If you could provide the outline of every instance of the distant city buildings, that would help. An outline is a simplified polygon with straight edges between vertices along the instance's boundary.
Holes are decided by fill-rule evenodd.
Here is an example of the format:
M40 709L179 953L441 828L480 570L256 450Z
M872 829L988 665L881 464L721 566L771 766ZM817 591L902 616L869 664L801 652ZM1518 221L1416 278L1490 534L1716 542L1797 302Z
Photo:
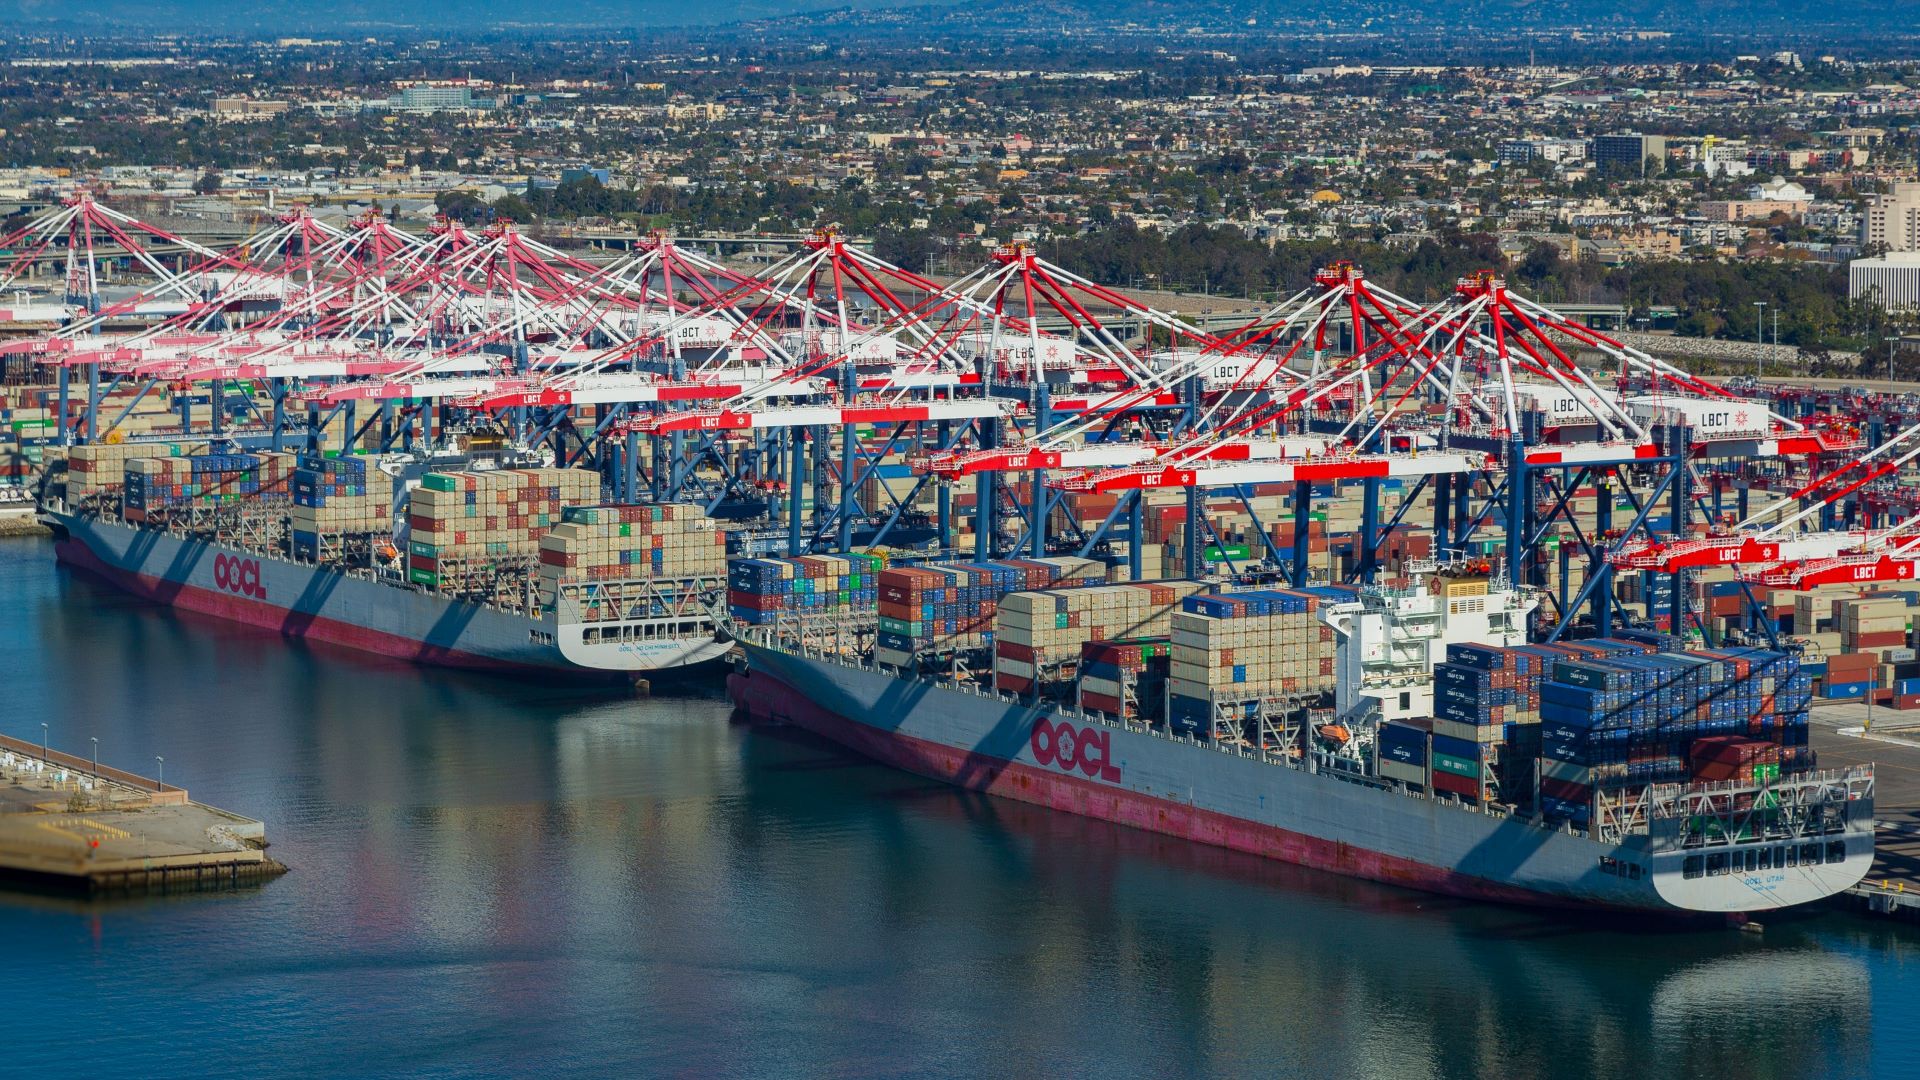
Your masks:
M1558 165L1584 161L1588 152L1587 140L1558 138L1527 138L1502 141L1498 149L1498 160L1503 164L1528 164L1538 160Z
M468 112L493 110L498 103L493 99L474 97L471 81L449 83L433 82L416 83L402 86L397 93L385 101L385 108L395 112L428 114L447 111Z
M1632 133L1621 133L1596 136L1592 142L1592 160L1601 172L1613 175L1635 175L1643 177L1664 169L1667 150L1667 139L1663 136Z
M1863 244L1883 244L1889 252L1907 252L1920 250L1920 182L1900 182L1893 185L1890 193L1869 195L1862 221L1861 240Z
M1849 294L1851 298L1876 303L1890 311L1911 311L1920 309L1920 252L1904 252L1870 258L1853 260L1849 265Z
M224 119L262 119L283 114L291 108L291 103L284 100L268 100L240 97L217 97L212 100L211 110L216 117Z
M1745 140L1725 140L1708 137L1703 139L1697 154L1697 161L1701 170L1711 177L1739 177L1751 175L1755 170L1748 160L1752 149Z

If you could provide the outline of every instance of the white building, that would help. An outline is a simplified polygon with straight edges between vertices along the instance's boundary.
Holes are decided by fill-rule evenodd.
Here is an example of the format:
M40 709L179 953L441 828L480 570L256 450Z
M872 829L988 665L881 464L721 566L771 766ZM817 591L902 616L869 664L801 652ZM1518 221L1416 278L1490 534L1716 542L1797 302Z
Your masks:
M1886 194L1876 194L1869 197L1862 225L1861 238L1863 244L1883 243L1891 253L1920 250L1920 182L1900 182L1893 185L1893 191Z
M1920 252L1909 251L1872 258L1852 260L1849 264L1849 296L1855 299L1870 299L1889 310L1920 310Z
M1697 160L1700 169L1709 176L1743 177L1752 174L1754 170L1747 160L1750 149L1748 142L1715 139L1710 137L1704 140L1699 148Z
M1537 160L1549 162L1557 165L1583 161L1586 156L1588 147L1586 140L1551 138L1524 138L1503 141L1498 148L1498 159L1503 164L1525 164Z
M1748 199L1758 201L1811 202L1812 194L1801 185L1791 182L1780 176L1775 176L1771 180L1751 186L1748 191Z

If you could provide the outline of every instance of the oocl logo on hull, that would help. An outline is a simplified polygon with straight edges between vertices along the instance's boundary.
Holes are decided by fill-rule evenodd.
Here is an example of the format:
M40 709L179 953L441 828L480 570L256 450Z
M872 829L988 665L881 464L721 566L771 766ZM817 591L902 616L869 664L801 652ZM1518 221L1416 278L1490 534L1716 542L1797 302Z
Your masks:
M262 600L267 599L267 589L261 579L261 566L256 559L218 554L214 561L213 570L214 582L220 589L235 594Z
M1078 727L1067 721L1052 722L1040 720L1030 735L1030 747L1035 758L1042 765L1050 765L1069 773L1078 771L1088 777L1114 782L1120 782L1122 771L1110 761L1110 732L1096 727Z

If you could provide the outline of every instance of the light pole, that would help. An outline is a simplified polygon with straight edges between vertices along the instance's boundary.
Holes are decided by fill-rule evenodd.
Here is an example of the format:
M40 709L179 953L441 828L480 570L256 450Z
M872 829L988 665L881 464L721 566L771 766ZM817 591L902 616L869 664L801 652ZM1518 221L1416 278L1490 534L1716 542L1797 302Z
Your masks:
M158 769L156 780L156 791L160 790L164 788L164 756L156 756L156 760Z
M1763 374L1764 366L1764 310L1767 305L1765 301L1755 301L1756 313L1756 376Z
M43 761L50 761L49 746L49 724L43 721L40 726L43 728Z
M98 779L99 774L98 761L98 746L99 742L98 737L89 737L92 744L92 769L94 778Z

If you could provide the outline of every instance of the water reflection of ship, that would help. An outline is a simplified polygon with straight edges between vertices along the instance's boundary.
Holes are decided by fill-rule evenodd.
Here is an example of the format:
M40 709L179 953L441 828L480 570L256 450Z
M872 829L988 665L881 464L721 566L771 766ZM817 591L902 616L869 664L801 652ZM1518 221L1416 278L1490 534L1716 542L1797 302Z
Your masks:
M1537 1076L1715 1074L1810 1075L1866 1050L1866 1033L1856 1020L1868 984L1860 961L1814 948L1775 948L1740 933L1628 916L1606 919L1476 903L1370 883L902 776L795 728L752 723L743 748L749 785L775 785L779 805L804 805L809 826L855 831L864 817L893 868L879 868L889 911L963 908L1012 941L1035 940L1031 978L1063 989L1098 984L1123 973L1180 988L1170 1007L1196 1030L1263 1025L1319 1075L1398 1074ZM1716 1010L1745 1008L1745 1022L1719 1025L1686 1020L1687 995L1705 993ZM1756 1035L1766 1025L1775 1031L1853 1032L1824 1043ZM800 792L825 771L839 797L807 800ZM1675 1036L1687 1040L1687 1069L1676 1068ZM1271 1059L1262 1067L1286 1072L1284 1059ZM1660 988L1650 1008L1646 987Z
M1778 1075L1863 1075L1870 1072L1865 1045L1819 1046L1820 1040L1839 1034L1871 1031L1872 985L1868 966L1858 957L1810 946L1795 948L1767 948L1741 954L1697 960L1660 979L1649 999L1650 1024L1657 1051L1678 1070L1696 1075L1725 1068L1725 1060L1709 1057L1701 1045L1708 1040L1805 1055L1799 1069L1781 1060L1771 1071ZM1813 1060L1815 1052L1835 1053L1850 1049L1861 1058L1849 1067Z

